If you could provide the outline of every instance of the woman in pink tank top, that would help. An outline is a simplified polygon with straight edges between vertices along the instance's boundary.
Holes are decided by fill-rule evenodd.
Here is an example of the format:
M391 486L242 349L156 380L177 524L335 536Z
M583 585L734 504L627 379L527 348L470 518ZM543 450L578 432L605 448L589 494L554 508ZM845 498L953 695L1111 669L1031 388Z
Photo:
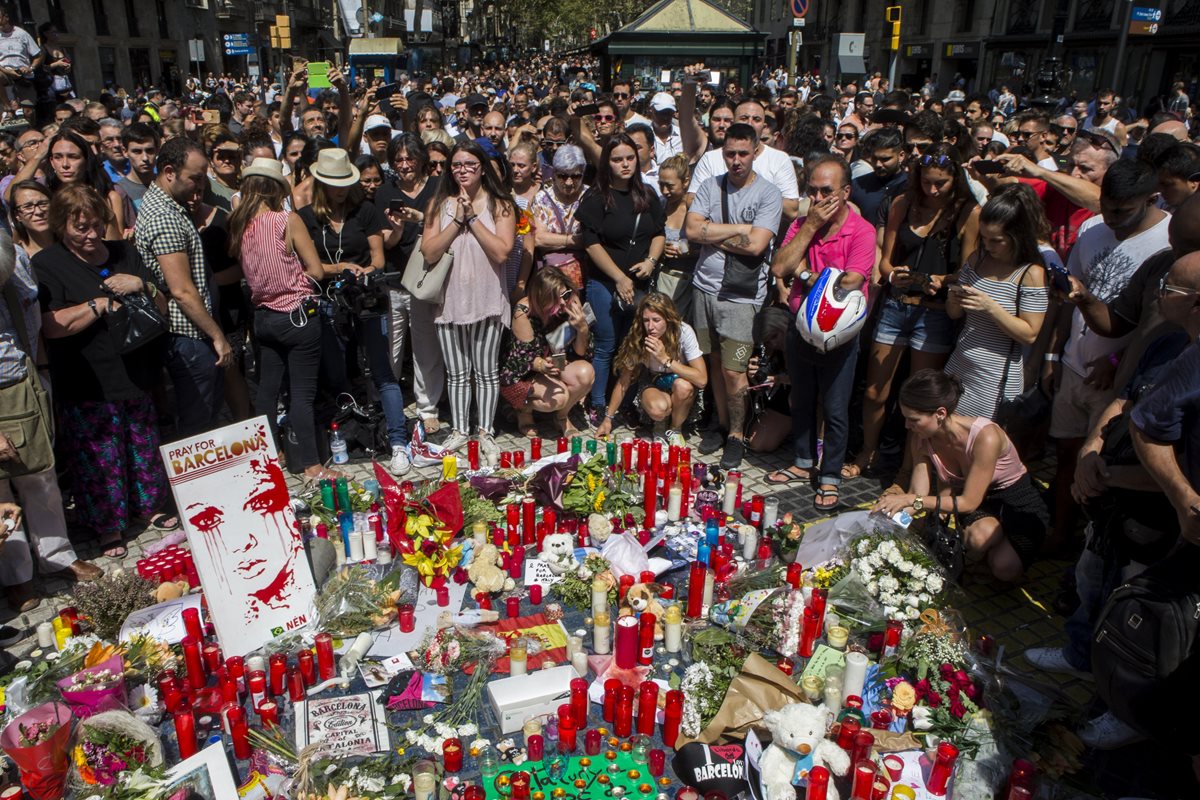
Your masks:
M963 388L956 378L939 370L927 369L914 373L901 387L899 400L910 436L908 446L913 468L908 494L893 494L882 497L874 509L890 516L904 509L911 513L940 510L958 515L957 531L963 536L968 558L986 559L994 577L1003 581L1015 581L1034 559L1045 535L1049 517L1045 503L1033 484L1013 444L999 426L984 417L959 415L954 411Z

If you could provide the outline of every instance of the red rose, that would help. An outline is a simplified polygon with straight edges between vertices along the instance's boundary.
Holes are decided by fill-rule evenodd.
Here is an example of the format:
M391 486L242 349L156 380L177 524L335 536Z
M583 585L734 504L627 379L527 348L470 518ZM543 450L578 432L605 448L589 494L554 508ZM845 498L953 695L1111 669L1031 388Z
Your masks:
M950 713L957 719L962 719L966 713L966 709L962 702L956 699L950 703Z
M925 701L929 707L935 709L941 706L942 702L942 698L937 692L930 692L925 699Z
M453 576L454 582L459 585L462 585L466 583L468 579L468 575L465 569L459 567L454 570Z
M929 694L931 690L929 679L922 679L916 683L914 687L918 700L922 699Z
M970 684L971 680L967 673L963 670L956 670L953 676L955 682L960 686L964 686Z
M939 672L942 678L947 681L951 680L955 673L953 665L948 663L944 663L939 667Z
M975 700L978 694L978 688L973 684L969 684L965 687L964 692L969 699Z

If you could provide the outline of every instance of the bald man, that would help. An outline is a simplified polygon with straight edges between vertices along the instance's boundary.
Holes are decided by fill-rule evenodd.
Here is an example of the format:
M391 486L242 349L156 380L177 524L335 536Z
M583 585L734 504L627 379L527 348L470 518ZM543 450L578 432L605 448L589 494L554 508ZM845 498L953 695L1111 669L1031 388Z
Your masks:
M499 154L503 154L505 150L504 140L506 131L506 120L504 114L493 110L484 116L481 125L482 134Z
M1189 141L1188 129L1184 122L1176 120L1169 120L1160 123L1148 132L1151 134L1163 133L1171 136L1182 142Z

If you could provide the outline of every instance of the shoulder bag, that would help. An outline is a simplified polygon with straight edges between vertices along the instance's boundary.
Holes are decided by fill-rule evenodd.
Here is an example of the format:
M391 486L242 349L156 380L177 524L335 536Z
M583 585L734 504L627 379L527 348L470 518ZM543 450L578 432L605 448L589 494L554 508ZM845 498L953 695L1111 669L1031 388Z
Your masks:
M958 582L965 568L965 547L962 536L962 531L951 528L949 524L941 519L941 495L936 495L936 501L931 515L927 517L924 529L924 543L939 563L946 571L951 580ZM955 526L959 526L958 519L957 496L951 496Z
M22 380L0 389L0 431L8 437L17 453L17 459L0 462L0 478L11 478L42 472L54 466L53 439L53 416L49 394L42 385L31 355L32 351L26 330L24 315L11 280L3 288L4 298L18 339L25 353L26 376Z
M720 295L752 300L757 297L762 276L763 256L744 256L726 252ZM736 224L736 220L731 219L728 198L728 175L720 177L722 212L722 221L726 224Z
M1009 399L1005 399L1005 391L1012 359L1018 347L1016 342L1012 340L1002 373L996 410L993 419L1012 438L1020 439L1032 433L1038 426L1042 425L1050 412L1052 402L1043 390L1039 381L1015 397ZM1021 298L1021 287L1031 265L1026 265L1017 283L1015 307L1015 315L1019 317Z
M453 264L454 254L451 246L435 263L429 263L424 257L421 249L423 234L417 237L413 250L408 260L401 279L401 285L417 299L439 305L443 303L446 281ZM458 235L462 235L461 229Z
M614 290L613 301L619 311L623 312L633 310L647 294L646 290L637 286L638 282L645 279L631 278L635 282L633 302L626 304ZM636 240L642 212L637 212L632 233L629 240L627 252L631 254ZM627 273L633 264L627 262L623 271Z
M112 313L108 322L109 328L120 353L126 355L139 349L153 341L168 331L169 323L166 317L160 312L152 299L144 293L118 295L106 289L107 294L119 301L121 307Z

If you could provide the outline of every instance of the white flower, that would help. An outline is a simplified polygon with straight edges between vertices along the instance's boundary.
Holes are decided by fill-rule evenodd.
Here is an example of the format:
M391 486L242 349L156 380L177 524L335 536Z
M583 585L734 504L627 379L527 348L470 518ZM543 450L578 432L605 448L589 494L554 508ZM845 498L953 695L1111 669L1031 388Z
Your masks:
M422 723L429 725L434 723L434 714L427 714L422 717Z
M898 566L902 571L911 573L915 565L910 561L906 559L901 560Z
M907 619L917 619L920 615L920 611L915 607L910 605L905 608Z
M877 595L878 591L878 586L877 582L873 581L868 581L866 588L869 594L873 596Z
M914 729L920 731L927 731L931 729L933 725L933 710L925 706L917 706L912 709L911 713Z
M944 580L939 576L935 574L928 577L927 582L927 586L930 591L935 594L940 593L944 586Z
M905 599L906 604L909 606L916 606L920 604L919 598L914 594L909 594Z
M359 788L364 791L377 793L384 791L385 785L382 778L378 776L364 776L359 782Z
M405 737L407 741L411 745L415 745L419 739L419 735L417 731L410 729L405 731Z
M466 738L474 735L478 733L478 727L472 723L468 723L458 728L458 733L461 738Z
M912 575L915 579L924 580L929 573L927 569L920 565L915 565L912 570Z

